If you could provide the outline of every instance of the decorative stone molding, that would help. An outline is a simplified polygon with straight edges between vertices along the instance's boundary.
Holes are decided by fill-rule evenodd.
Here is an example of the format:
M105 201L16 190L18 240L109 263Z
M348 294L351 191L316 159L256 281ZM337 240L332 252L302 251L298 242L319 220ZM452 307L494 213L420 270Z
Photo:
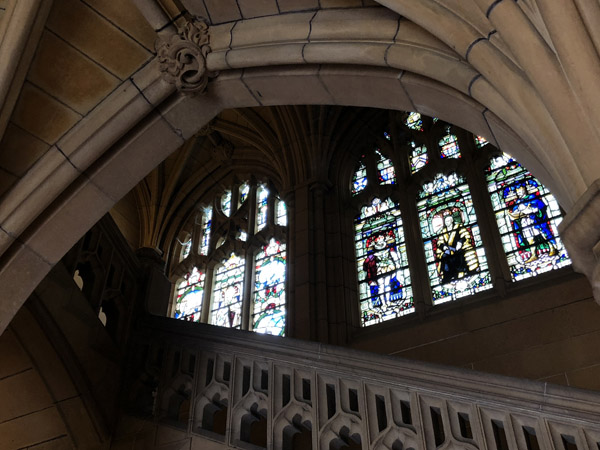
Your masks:
M178 34L172 35L168 38L159 38L156 42L156 49L160 65L160 70L164 79L171 84L175 84L178 90L185 93L204 93L208 82L209 75L206 64L206 56L210 52L208 26L206 19L199 17L195 17L190 21L188 21Z
M537 448L597 448L600 444L600 395L595 392L412 361L286 338L285 339L158 317L142 318L134 340L134 355L148 354L131 381L145 382L149 373L162 373L158 388L139 397L143 406L155 403L153 414L159 422L181 430L183 437L204 436L221 444L223 448L264 448L276 450L287 449L296 440L315 450L354 447L370 450L424 449L467 450L506 448L516 449Z

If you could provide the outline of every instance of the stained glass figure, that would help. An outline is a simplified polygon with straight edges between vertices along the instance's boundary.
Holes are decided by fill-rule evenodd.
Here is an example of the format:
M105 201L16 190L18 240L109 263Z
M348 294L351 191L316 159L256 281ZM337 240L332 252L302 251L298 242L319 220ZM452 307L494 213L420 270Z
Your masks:
M207 207L204 211L203 217L202 228L202 232L200 252L201 255L208 255L210 240L211 229L212 223L212 207Z
M257 203L256 222L256 226L257 232L261 230L265 227L267 223L268 201L269 192L266 185L262 184L257 187Z
M286 203L282 200L277 198L276 203L276 225L283 226L287 226L288 222L287 215L287 210Z
M232 194L230 190L228 190L222 195L221 200L221 208L223 212L226 216L230 216L231 212L231 204Z
M261 333L283 336L285 329L286 299L285 293L286 265L286 245L272 238L267 245L263 247L256 257L255 262L255 283L252 322L254 331Z
M231 253L230 257L222 262L222 266L217 269L214 282L213 297L210 319L210 323L214 325L232 328L240 328L241 324L244 271L244 259L239 257L235 253Z
M363 207L361 214L355 219L355 244L357 259L360 307L363 326L367 326L407 314L414 311L413 296L402 220L399 208L391 199L382 200L375 198L370 205Z
M184 242L180 242L181 246L181 250L180 261L182 261L189 256L190 252L191 254L192 238L190 237Z
M562 219L558 204L549 191L522 166L509 155L504 154L492 159L490 165L486 170L486 177L494 211L513 280L518 280L531 277L541 273L569 265L571 263L566 251L558 235L558 226Z
M423 131L423 123L422 118L420 114L416 112L410 112L407 117L405 121L405 125L409 128L413 130L419 131Z
M391 136L388 132L384 132L384 137L389 141L391 141Z
M197 322L200 321L204 286L205 274L194 267L192 271L186 275L177 288L176 305L174 318Z
M417 204L434 304L452 300L491 288L492 285L471 195L468 186L462 177L455 173L447 176L438 173L433 182L424 185Z
M459 148L457 136L451 133L449 126L447 129L447 135L442 138L439 142L440 149L440 153L442 158L460 158L461 156L460 148Z
M364 162L365 156L363 155L358 168L355 172L353 177L352 194L356 195L365 189L367 185L367 172L366 167Z
M391 160L382 155L380 151L376 150L375 152L377 157L377 167L379 175L379 180L380 184L395 184L396 180L394 167Z
M410 144L413 149L410 155L410 159L411 173L413 174L417 172L427 165L429 161L427 149L426 145L417 145L415 141L411 141Z
M238 208L240 206L244 203L247 198L250 191L250 185L246 182L244 182L239 188Z
M489 143L486 139L480 136L474 136L474 140L477 147L480 148L484 147L485 146Z

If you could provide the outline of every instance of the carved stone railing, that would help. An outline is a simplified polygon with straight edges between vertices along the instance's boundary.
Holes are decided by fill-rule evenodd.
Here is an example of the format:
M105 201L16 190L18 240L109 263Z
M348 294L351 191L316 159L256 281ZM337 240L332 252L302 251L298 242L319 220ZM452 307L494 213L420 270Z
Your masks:
M313 343L224 329L171 319L152 317L143 320L133 338L128 394L132 412L152 416L161 424L180 429L194 442L200 437L214 441L209 448L218 448L319 449L415 449L513 449L600 450L600 393L384 356Z

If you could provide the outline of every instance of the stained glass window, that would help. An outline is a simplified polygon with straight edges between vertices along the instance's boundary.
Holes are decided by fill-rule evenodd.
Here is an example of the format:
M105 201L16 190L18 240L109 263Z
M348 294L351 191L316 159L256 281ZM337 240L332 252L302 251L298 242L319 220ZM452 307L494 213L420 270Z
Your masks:
M449 127L447 130L448 134L442 138L439 142L440 149L440 153L442 158L460 158L461 156L460 148L459 148L457 136L451 133Z
M478 148L481 148L487 145L488 143L488 142L484 137L473 135L475 143Z
M379 180L380 184L396 184L395 172L394 167L391 160L382 155L380 151L376 150L375 152L377 156L377 167L379 175Z
M384 132L384 137L389 141L391 140L391 136L388 132Z
M245 182L240 186L239 191L238 207L242 205L245 201L247 198L250 191L250 186L249 184Z
M202 232L200 252L201 255L207 255L209 250L210 238L212 222L212 207L207 207L204 211L203 217L202 228Z
M286 205L284 201L280 199L276 199L276 225L283 226L287 226L288 222L287 215L287 209Z
M262 333L284 336L286 301L285 295L286 245L272 238L268 244L257 254L255 261L255 284L252 321L253 330Z
M420 114L416 112L410 112L407 117L405 121L405 125L409 128L413 130L419 131L423 131L423 123L422 118Z
M559 206L548 190L523 167L508 154L493 158L486 172L486 178L501 237L513 280L528 278L547 271L560 268L570 264L567 253L558 235L557 228L562 219Z
M492 288L491 279L469 188L464 179L456 173L447 176L438 174L433 181L424 185L417 204L434 304L445 302Z
M191 237L189 237L185 242L181 242L181 252L180 261L181 261L188 257L191 251L192 241Z
M261 230L265 227L267 223L267 219L268 201L269 192L266 186L262 184L258 186L257 193L257 204L256 223L256 227L257 231Z
M407 256L402 220L399 208L391 199L382 200L375 198L371 204L362 208L362 213L355 219L355 243L359 284L359 297L362 322L364 326L385 321L414 311L412 288Z
M210 323L214 325L232 328L240 328L241 324L243 292L244 270L244 259L232 252L230 256L227 260L222 261L222 265L216 271L214 283Z
M424 145L417 145L415 141L411 141L410 144L413 149L410 155L410 159L411 173L416 173L428 164L429 160L427 151L427 147Z
M221 208L223 212L226 216L230 216L231 212L231 204L232 194L230 190L228 190L222 195L221 200Z
M366 167L364 163L364 154L358 168L355 172L353 177L352 194L356 195L365 189L367 185L367 172Z
M196 322L200 320L204 288L205 274L194 267L192 271L186 275L177 287L175 312L174 317L180 319Z

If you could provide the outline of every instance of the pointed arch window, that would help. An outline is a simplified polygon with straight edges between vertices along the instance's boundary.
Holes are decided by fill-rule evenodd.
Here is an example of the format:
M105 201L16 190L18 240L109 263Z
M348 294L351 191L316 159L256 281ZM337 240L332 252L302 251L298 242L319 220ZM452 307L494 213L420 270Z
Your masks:
M439 119L426 117L415 112L401 113L393 121L399 132L382 131L374 136L374 141L382 144L367 151L361 149L361 157L353 175L350 194L357 213L353 223L360 322L364 326L372 325L444 303L495 289L497 283L501 292L514 282L569 265L570 261L558 234L561 213L557 202L544 186L513 158L500 152L484 137L471 134ZM495 220L480 220L491 213L495 214ZM405 161L395 168L391 161Z
M454 172L447 176L438 173L433 181L424 185L417 204L420 224L434 304L445 302L491 288L491 278L487 266L487 262L471 194L465 179Z
M227 327L280 335L285 334L286 314L286 255L287 209L284 201L278 197L274 189L265 183L243 181L217 195L206 205L198 209L194 229L188 231L190 237L190 250L183 261L173 268L173 278L179 278L175 288L173 314L175 318Z
M570 260L558 235L558 226L562 219L560 209L555 199L544 186L523 167L509 155L503 154L492 159L485 172L493 207L512 278L518 280L531 277L544 272L569 265Z

